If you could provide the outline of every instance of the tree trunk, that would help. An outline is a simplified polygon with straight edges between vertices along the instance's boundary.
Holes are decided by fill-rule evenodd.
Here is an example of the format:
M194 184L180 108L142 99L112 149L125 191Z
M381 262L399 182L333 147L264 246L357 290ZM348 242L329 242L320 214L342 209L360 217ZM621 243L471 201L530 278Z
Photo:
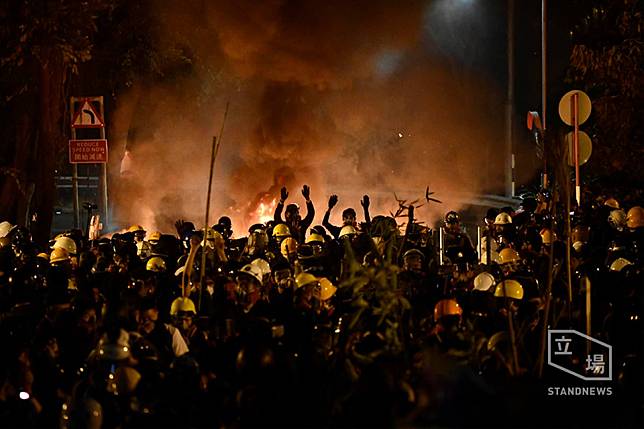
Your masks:
M53 210L56 199L56 192L54 179L58 158L65 146L65 136L64 131L67 123L65 115L65 86L66 70L62 55L58 50L52 49L42 58L39 76L40 101L38 110L39 116L39 132L32 171L35 185L35 192L31 207L32 233L36 242L43 243L49 239L53 215Z

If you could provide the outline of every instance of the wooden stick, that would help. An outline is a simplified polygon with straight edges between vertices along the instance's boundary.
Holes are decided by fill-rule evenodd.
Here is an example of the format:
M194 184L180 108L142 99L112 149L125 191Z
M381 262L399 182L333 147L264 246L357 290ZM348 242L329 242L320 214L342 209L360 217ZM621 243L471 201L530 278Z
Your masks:
M227 102L219 134L219 140L215 135L213 138L212 145L210 169L207 195L206 208L203 233L202 250L199 291L198 306L198 312L200 312L204 285L206 266L206 244L208 231L209 227L208 223L209 219L211 194L215 160L218 153L229 107L229 102Z

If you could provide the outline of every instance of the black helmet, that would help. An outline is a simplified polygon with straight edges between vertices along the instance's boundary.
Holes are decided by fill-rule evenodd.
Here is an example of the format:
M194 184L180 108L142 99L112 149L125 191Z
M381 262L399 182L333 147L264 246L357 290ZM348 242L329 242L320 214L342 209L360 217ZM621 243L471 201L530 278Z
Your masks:
M453 211L449 211L445 216L445 220L444 220L446 224L453 224L460 223L460 216L457 212Z

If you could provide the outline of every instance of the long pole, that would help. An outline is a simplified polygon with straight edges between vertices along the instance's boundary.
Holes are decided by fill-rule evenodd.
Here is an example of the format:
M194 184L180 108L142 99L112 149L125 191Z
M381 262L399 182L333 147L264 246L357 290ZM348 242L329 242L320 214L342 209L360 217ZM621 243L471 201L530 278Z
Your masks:
M218 144L217 137L213 137L212 143L211 158L209 178L204 226L203 231L203 239L201 247L202 253L200 272L199 299L198 300L198 311L202 310L201 309L202 295L204 287L205 274L206 268L206 252L207 236L209 227L208 225L212 184L215 158L218 150Z
M508 330L510 337L511 347L513 359L513 375L518 375L519 371L518 352L517 353L516 337L513 320L513 315L511 307L506 291L506 281L507 280L503 279L501 284L503 293L503 297L506 311L507 315L508 326Z
M580 206L581 191L580 182L579 159L579 110L578 93L574 93L571 98L571 107L574 130L573 135L574 156L575 176L575 193L577 205Z
M101 164L101 177L100 192L101 204L103 207L104 214L103 221L105 228L109 228L109 220L108 185L108 179L107 162ZM99 97L100 113L105 123L104 104L103 95ZM106 136L105 125L100 128L100 138L105 140ZM109 150L108 155L109 157Z
M514 92L514 0L508 0L507 31L507 72L508 76L507 81L506 106L506 130L505 153L505 191L506 197L514 197L514 165L513 142L513 114Z
M212 183L214 171L214 165L216 157L217 156L229 108L229 103L227 101L218 139L217 137L213 137L212 146L209 179L207 195L205 219L204 222L201 266L200 275L199 295L198 304L198 311L202 310L201 309L202 295L203 293L206 267L206 248L209 217Z
M549 226L552 233L550 243L548 246L549 251L548 256L548 273L545 298L544 313L542 321L542 328L540 346L538 361L538 377L542 379L545 359L546 341L549 324L548 322L551 309L552 287L554 280L554 275L553 271L554 267L554 226L551 222ZM553 204L550 208L551 219L556 218L556 208L557 204ZM553 196L553 201L556 201L556 192Z
M586 308L586 335L591 336L592 334L592 325L591 320L592 322L591 313L592 308L591 301L591 282L589 277L585 276L581 279L584 283L585 289L585 294L586 302L585 300ZM587 343L586 353L590 355L590 340Z
M79 202L78 181L78 171L77 164L73 163L72 166L72 192L73 214L73 228L79 228L80 222L80 206ZM70 113L71 117L70 122L70 127L73 122L75 113L74 106L75 98L71 96L70 103ZM76 130L72 125L71 130L72 140L76 140Z
M542 101L542 113L541 117L544 135L547 128L547 47L547 0L542 0L541 35L541 64L542 68L541 72L542 76L542 95L541 93ZM544 154L543 158L544 162L543 169L543 182L542 184L543 188L547 188L548 184L547 159L545 146L548 140L544 139Z

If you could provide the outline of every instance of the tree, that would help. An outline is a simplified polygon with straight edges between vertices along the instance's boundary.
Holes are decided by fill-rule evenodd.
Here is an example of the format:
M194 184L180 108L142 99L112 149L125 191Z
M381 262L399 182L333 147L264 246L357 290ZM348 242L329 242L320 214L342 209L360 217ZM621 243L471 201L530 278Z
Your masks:
M79 64L91 58L92 38L96 32L95 22L97 15L110 9L109 0L91 0L80 2L70 2L63 0L42 0L33 2L9 1L0 5L0 85L5 96L0 102L3 145L4 149L0 161L0 218L21 224L31 223L32 232L37 241L45 241L49 235L55 199L55 189L54 178L57 160L66 147L66 130L69 124L67 110L67 85L70 74L76 72Z
M644 44L642 33L644 27L643 0L612 1L608 0L580 1L581 14L583 18L571 33L574 45L571 54L567 80L573 87L587 91L593 103L593 113L589 122L593 145L593 154L589 162L590 173L605 182L619 188L630 185L637 187L644 180L644 170L641 165L642 161L644 134L641 124L644 107Z

